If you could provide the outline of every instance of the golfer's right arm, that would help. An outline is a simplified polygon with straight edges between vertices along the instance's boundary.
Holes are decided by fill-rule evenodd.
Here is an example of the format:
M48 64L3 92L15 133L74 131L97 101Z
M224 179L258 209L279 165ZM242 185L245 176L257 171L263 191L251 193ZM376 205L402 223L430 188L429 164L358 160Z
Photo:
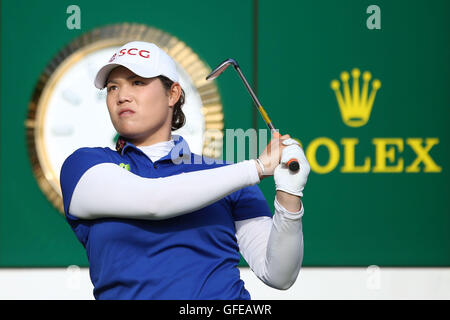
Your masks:
M255 160L247 160L238 163L211 169L189 172L162 178L144 178L127 171L113 163L102 163L92 166L83 173L74 187L67 210L70 215L83 219L91 219L112 217L123 218L157 220L167 219L201 209L240 189L253 185L260 182L260 166ZM273 139L259 157L265 168L265 175L273 175L274 168L280 163L282 146L279 139Z
M185 173L162 178L144 178L134 174L112 163L103 163L93 166L84 173L76 185L70 202L69 211L72 216L83 219L92 219L110 217L157 220L166 219L194 211L209 205L230 194L242 188L259 183L260 179L257 170L257 165L253 159L217 168Z

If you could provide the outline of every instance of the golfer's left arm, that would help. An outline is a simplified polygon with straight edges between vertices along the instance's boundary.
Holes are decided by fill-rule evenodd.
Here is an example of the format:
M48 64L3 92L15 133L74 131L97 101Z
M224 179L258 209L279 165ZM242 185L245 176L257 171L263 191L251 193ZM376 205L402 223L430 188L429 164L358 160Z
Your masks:
M275 169L274 176L277 193L274 202L275 211L273 217L259 217L235 222L237 241L242 255L258 278L271 287L282 290L290 288L296 280L303 260L303 243L302 220L304 209L301 199L310 169L303 151L294 140L285 143L290 145L283 150L281 164ZM300 165L300 170L295 173L290 172L285 163L292 158L298 158Z

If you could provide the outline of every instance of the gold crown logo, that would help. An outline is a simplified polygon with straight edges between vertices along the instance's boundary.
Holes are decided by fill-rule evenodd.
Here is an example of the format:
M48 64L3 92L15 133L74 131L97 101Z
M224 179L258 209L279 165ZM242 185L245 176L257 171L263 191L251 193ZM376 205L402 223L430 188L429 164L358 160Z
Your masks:
M356 68L354 68L351 73L353 78L352 85L352 93L350 90L349 80L350 76L348 72L345 71L341 73L340 77L343 83L343 95L341 94L339 81L335 79L331 81L331 87L335 92L338 103L343 121L347 125L351 127L360 127L364 125L368 122L377 91L381 86L381 81L375 78L372 82L372 90L369 95L369 81L371 80L372 76L369 71L365 71L362 76L363 82L362 91L360 92L359 84L360 70Z

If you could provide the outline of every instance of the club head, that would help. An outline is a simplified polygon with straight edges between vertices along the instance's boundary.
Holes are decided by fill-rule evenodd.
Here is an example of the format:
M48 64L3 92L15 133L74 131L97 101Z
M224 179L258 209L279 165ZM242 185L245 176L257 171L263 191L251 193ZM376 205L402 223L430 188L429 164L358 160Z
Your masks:
M236 68L240 67L239 66L237 62L233 59L230 58L224 61L211 72L206 78L206 80L213 80L215 79L221 74L225 71L228 66L232 65Z

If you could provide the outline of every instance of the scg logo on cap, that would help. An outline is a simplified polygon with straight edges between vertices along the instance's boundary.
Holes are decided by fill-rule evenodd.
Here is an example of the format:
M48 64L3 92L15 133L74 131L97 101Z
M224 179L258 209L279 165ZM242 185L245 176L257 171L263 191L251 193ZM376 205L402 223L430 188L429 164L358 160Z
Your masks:
M150 56L150 52L147 50L140 50L137 48L132 48L128 49L124 48L125 49L120 50L118 56L122 56L126 54L131 55L138 55L143 58L147 58L147 60ZM109 61L110 62L114 61L117 56L117 54L114 54Z

